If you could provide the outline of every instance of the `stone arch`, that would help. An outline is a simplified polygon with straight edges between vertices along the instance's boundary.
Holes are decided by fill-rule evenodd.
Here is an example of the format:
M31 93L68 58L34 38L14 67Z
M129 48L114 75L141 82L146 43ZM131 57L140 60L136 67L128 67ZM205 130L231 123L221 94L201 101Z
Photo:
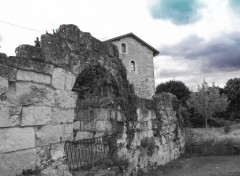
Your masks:
M105 133L110 134L114 130L112 125L113 125L110 119L116 119L118 114L118 107L115 102L116 98L120 96L120 88L118 82L114 76L112 75L111 70L108 70L100 64L94 64L88 66L79 74L73 87L72 91L77 92L78 96L75 112L75 121L79 121L79 129L76 130L77 134L75 140L81 139L82 134L87 132L89 137L93 137L101 135L101 137Z
M83 99L87 91L93 94L95 93L95 96L101 96L100 94L104 93L102 92L95 92L97 91L96 89L100 89L104 86L109 86L113 87L114 91L113 93L117 96L119 93L119 88L118 83L114 76L112 75L110 71L106 70L104 67L99 64L100 65L92 65L87 67L80 73L76 79L75 83L72 90L77 92L82 95L81 96ZM101 91L102 90L98 90L99 91ZM99 93L99 95L96 94Z

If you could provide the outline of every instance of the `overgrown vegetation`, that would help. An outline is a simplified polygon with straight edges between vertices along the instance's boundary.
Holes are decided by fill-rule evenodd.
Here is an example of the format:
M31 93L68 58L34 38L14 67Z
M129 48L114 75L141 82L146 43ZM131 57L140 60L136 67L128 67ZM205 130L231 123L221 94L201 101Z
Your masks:
M193 108L200 114L204 117L205 121L205 126L208 127L208 119L211 119L214 113L215 114L217 112L221 112L226 110L229 103L227 96L223 94L221 95L219 91L215 86L209 87L207 83L204 81L203 80L202 86L198 88L198 92L193 92L187 102L188 107Z
M152 156L154 154L156 147L156 143L153 137L149 138L151 137L147 137L141 140L141 147L142 147L147 151L147 155L150 156Z
M191 93L187 87L182 81L178 81L172 80L165 83L161 83L157 88L156 94L163 92L169 92L177 96L180 101L180 104L178 112L184 120L184 126L189 127L207 127L205 126L214 127L222 127L226 126L230 123L231 124L240 122L240 110L239 106L240 102L240 78L234 78L228 80L224 88L221 88L213 84L213 86L210 86L204 81L203 85L199 86L199 89L195 92ZM198 98L197 104L194 105L193 101L190 101L189 106L186 105L189 98L193 100L194 95L196 101ZM199 109L200 105L204 108Z
M100 65L95 65L84 70L78 78L74 86L73 90L78 92L79 100L88 99L98 99L98 103L100 98L106 95L104 94L111 94L112 100L115 108L120 107L122 113L125 118L126 129L127 139L127 148L130 148L135 133L137 121L137 98L134 92L134 86L128 83L127 77L126 70L122 63L120 59L114 59L113 61L117 68L118 73L115 77L108 71ZM124 131L117 131L111 135L115 136L114 141L110 143L112 147L111 150L116 149L116 146L113 145L117 140L120 135ZM123 129L124 128L118 128ZM92 105L87 105L90 106Z

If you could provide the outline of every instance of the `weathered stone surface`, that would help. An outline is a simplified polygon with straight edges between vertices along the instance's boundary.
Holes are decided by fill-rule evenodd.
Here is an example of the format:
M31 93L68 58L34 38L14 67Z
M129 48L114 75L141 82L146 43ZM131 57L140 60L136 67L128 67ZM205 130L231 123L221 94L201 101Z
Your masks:
M72 24L68 25L63 25L65 24L61 25L60 26L58 30L59 35L65 39L67 40L71 40L73 42L79 42L80 38L81 31L80 30L77 26Z
M7 107L9 107L9 111L10 115L20 115L22 110L22 106L14 105L11 104Z
M37 156L36 157L36 165L38 169L42 169L47 167L48 162L51 158L50 149L51 151L51 146L49 145L46 146L36 147Z
M53 74L52 77L52 86L57 89L62 90L72 90L72 89L74 85L76 80L76 76L72 74L72 73L61 68L54 68Z
M75 130L79 130L81 125L80 122L81 121L74 121L73 124L73 129Z
M39 73L52 74L53 69L53 65L43 62L35 60L31 60L26 58L18 57L13 57L11 56L7 58L0 58L0 63L4 63L4 65L7 65L12 67L17 68L24 70L34 71Z
M8 80L0 76L0 95L4 94L8 89Z
M65 82L65 81L66 77L65 79L66 71L64 69L60 68L54 68L52 76L52 86L57 89L64 90Z
M23 107L22 112L22 121L21 125L24 126L40 125L44 125L50 122L52 117L52 107L32 106L26 106L28 107Z
M57 144L51 145L50 155L51 153L51 159L56 160L60 158L63 158L65 155L64 148L64 144L66 143L59 143L61 144Z
M16 101L21 105L40 105L55 106L54 91L53 89L47 86L40 84L28 82L16 82L15 88L16 92L15 91L16 97ZM14 92L11 93L14 94ZM13 89L14 91L14 88Z
M22 173L22 170L35 170L36 152L36 150L34 149L28 149L30 150L26 150L9 153L4 154L0 154L0 175L3 176L14 176L18 174Z
M1 57L0 60L0 76L4 78L5 78L10 81L14 81L16 79L16 75L17 69L4 64L3 62L1 65Z
M73 140L73 124L66 124L62 125L64 126L64 134L62 140L64 141L69 140Z
M5 127L16 126L20 124L19 117L18 113L17 115L12 115L11 112L11 107L7 106L1 106L0 104L0 127Z
M67 90L72 90L74 85L76 81L76 79L77 77L73 74L72 73L67 71L66 74L65 81L65 85L64 89Z
M41 48L43 52L45 57L44 58L45 62L53 64L60 67L67 68L69 64L70 60L69 54L69 50L67 44L67 42L62 38L56 35L50 34L45 34L41 36Z
M106 43L102 42L99 40L93 37L92 38L92 47L93 51L94 51L104 54L108 54L107 50L107 46Z
M43 54L42 50L38 47L33 46L25 44L26 45L21 45L18 47L17 47L15 51L16 51L16 56L21 57L34 59L43 60L44 55Z
M74 109L67 109L57 108L53 108L52 119L51 123L52 122L54 124L66 123L73 122L75 114L74 111Z
M46 125L42 127L41 128L36 130L36 146L43 146L45 145L59 143L60 141L71 140L73 137L73 125L71 124L65 124L61 125Z
M56 125L54 126L50 125L46 125L42 127L41 128L36 130L36 146L42 146L50 144L58 143L60 142L62 137L64 134L64 129L63 125Z
M19 70L17 71L17 75L16 79L18 80L25 81L37 82L35 83L50 84L51 82L51 76L38 73L30 71Z
M78 96L76 92L68 91L56 90L55 95L55 97L56 105L61 108L75 108L76 106L77 98Z
M96 130L99 131L109 131L109 133L112 129L112 123L111 125L110 121L97 121L96 124Z
M67 163L63 160L64 161L58 161L53 163L49 166L48 167L43 169L41 173L42 176L72 176L72 175L69 170L68 166L64 163Z
M79 40L80 44L85 45L85 46L87 49L88 50L92 50L92 39L91 41L92 37L91 34L88 32L81 32L80 35L80 42Z
M31 148L35 147L35 136L34 129L30 127L25 128L21 128L13 127L14 128L10 128L0 129L0 153L2 153L14 151Z
M97 120L107 121L110 120L110 113L109 109L104 108L100 108L99 110L98 108L96 114L97 112Z
M79 140L91 138L93 137L93 133L91 132L83 131L79 131L81 132L77 132L77 134L75 140Z

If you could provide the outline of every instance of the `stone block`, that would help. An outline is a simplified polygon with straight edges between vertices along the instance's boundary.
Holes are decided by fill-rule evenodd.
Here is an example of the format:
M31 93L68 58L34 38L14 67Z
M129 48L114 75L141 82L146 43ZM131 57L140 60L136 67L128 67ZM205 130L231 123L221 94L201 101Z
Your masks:
M76 106L76 104L78 96L76 92L69 91L57 90L56 89L55 96L56 105L61 108L75 108Z
M52 115L52 119L51 123L53 124L68 123L70 122L71 123L73 122L75 114L74 111L74 109L67 109L57 108L53 108Z
M110 113L108 109L104 108L100 108L98 112L96 113L97 115L97 120L101 120L106 121L110 120Z
M28 149L30 150L25 150L14 152L2 154L0 154L0 175L3 176L14 176L22 173L22 170L35 170L36 152L36 150L34 149Z
M73 129L75 130L79 130L81 126L80 121L76 121L74 122L73 123Z
M57 89L64 90L65 82L65 81L66 77L65 79L66 71L64 69L60 68L54 68L52 76L52 86Z
M79 133L78 131L75 139L76 141L79 140L91 138L93 137L93 133L91 132L84 131L80 131Z
M96 130L99 131L108 131L108 132L112 131L112 126L111 122L107 121L97 121L96 124Z
M10 108L9 106L0 106L0 127L5 127L16 126L20 124L19 119L19 115L11 115Z
M23 81L27 81L39 83L44 84L51 84L51 76L43 74L30 71L18 70L17 73L16 79L19 80Z
M22 121L21 125L24 126L40 125L44 125L50 122L52 117L52 107L34 106L25 106L27 107L23 107L22 112Z
M41 36L41 48L44 54L44 60L48 63L52 63L50 64L56 65L60 67L66 68L69 64L70 60L70 58L68 54L68 47L66 42L63 38L56 35L50 34L45 34Z
M0 63L2 62L7 65L11 67L17 68L19 69L32 71L40 73L51 74L52 74L53 66L54 65L48 64L45 62L41 62L34 60L32 60L28 58L19 57L15 57L9 56L11 57L4 58L0 58ZM14 71L13 74L8 74L10 75L8 76L12 75L11 76L14 81L14 73L16 73L14 69L11 70Z
M9 67L11 66L1 64L1 56L0 58L0 76L10 81L15 81L16 79L16 75L17 69L13 67Z
M147 133L148 133L148 137L153 137L154 135L153 134L153 130L148 130Z
M64 126L64 134L62 140L64 141L69 140L73 140L73 124L66 124L62 125Z
M75 75L68 71L66 71L65 84L64 89L67 90L72 90L74 85L76 81L76 77L77 78Z
M51 145L50 153L51 155L51 159L56 160L60 158L63 158L65 156L64 147L64 143L59 143L61 144L57 144Z
M8 128L0 129L0 153L2 153L14 151L31 148L35 147L35 136L34 129L30 127L24 128L20 128L14 127L12 128Z
M7 92L8 88L8 80L0 76L0 95L5 94L3 93Z
M16 82L15 88L16 100L18 104L23 105L37 105L46 106L44 105L51 106L55 106L55 102L54 91L53 89L45 85L35 83L27 82ZM14 94L14 91L11 93ZM14 90L14 86L12 89Z
M22 106L14 105L11 104L7 107L9 107L9 111L10 115L20 115L22 111Z
M151 120L149 120L147 124L148 124L148 130L152 130L153 128L153 121Z
M72 140L73 136L73 125L71 124L64 124L62 125L46 125L36 130L36 146L44 146L46 145L59 143L59 142L67 140Z

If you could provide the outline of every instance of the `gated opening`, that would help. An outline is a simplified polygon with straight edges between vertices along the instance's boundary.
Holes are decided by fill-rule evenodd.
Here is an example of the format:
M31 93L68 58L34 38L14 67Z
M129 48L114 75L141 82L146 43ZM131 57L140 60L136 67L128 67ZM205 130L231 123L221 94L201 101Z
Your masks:
M105 136L81 140L72 142L67 140L64 147L67 158L67 163L69 167L70 170L73 171L78 170L87 166L91 167L91 166L95 165L102 160L108 157L109 148L108 143L109 140L111 140L111 136Z
M109 140L111 135L113 131L113 121L117 118L119 109L115 106L114 100L119 94L118 85L114 78L106 69L99 65L95 65L87 68L79 75L73 88L73 91L77 92L78 94L77 106L75 110L75 121L79 123L79 127L75 129L74 142L67 141L65 144L65 150L67 157L67 161L69 166L71 170L77 169L86 165L93 164L104 158L106 158L108 155L109 148L106 141Z

